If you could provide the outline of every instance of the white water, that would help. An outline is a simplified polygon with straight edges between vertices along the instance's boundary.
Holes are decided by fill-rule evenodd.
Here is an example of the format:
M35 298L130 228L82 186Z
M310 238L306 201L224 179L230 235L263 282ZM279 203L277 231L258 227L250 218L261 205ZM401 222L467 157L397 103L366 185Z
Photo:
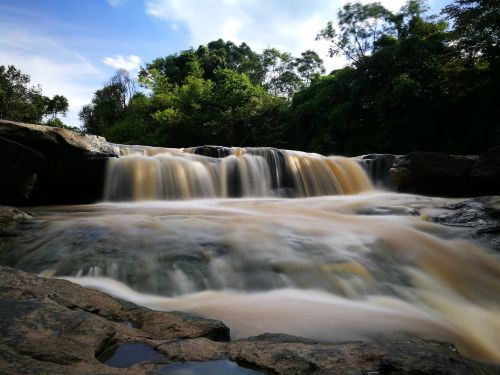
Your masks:
M466 241L452 238L459 236L458 230L431 223L426 220L446 200L399 194L373 192L364 194L293 199L223 199L99 204L88 206L51 207L38 212L37 221L41 224L40 232L20 243L19 268L30 268L45 260L45 275L56 275L142 305L161 310L182 310L221 320L228 324L235 338L267 332L282 332L320 339L345 340L381 337L418 337L439 339L454 342L462 353L476 359L500 362L500 268L497 254ZM394 213L380 216L360 215L371 210L384 210ZM394 214L413 212L417 209L422 213L418 217ZM55 248L61 255L54 256Z
M106 187L107 200L130 201L80 206L37 207L30 231L10 242L9 248L0 248L0 260L12 266L48 276L62 277L153 309L186 311L221 320L230 326L233 339L268 332L280 332L320 339L337 340L422 337L454 342L462 353L473 358L500 363L500 264L497 253L461 239L460 230L432 223L427 220L450 200L371 191L371 184L359 166L350 159L271 149L213 149L219 158L209 158L194 154L197 149L122 148L123 156L110 164Z

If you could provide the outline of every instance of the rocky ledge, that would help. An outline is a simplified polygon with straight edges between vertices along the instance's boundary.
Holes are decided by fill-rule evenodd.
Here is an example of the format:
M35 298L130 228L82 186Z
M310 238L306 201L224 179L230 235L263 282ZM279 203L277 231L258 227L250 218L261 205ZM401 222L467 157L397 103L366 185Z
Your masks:
M377 186L389 188L398 191L425 195L454 197L463 196L500 195L500 145L490 149L478 156L474 155L461 156L457 155L449 155L444 153L416 151L406 155L376 154L363 155L355 158L365 169Z
M104 138L92 135L84 135L61 128L30 124L19 123L5 120L0 120L0 177L2 181L0 185L0 204L14 204L18 203L33 204L85 203L99 200L102 195L107 158L118 156L110 145Z
M65 280L47 279L6 267L0 267L0 374L161 374L166 365L188 361L203 362L227 359L265 374L402 374L495 374L500 372L499 367L463 358L451 344L419 340L399 342L365 342L325 343L279 334L268 334L236 341L230 341L229 330L223 323L178 312L157 312L112 298L97 291L86 289Z

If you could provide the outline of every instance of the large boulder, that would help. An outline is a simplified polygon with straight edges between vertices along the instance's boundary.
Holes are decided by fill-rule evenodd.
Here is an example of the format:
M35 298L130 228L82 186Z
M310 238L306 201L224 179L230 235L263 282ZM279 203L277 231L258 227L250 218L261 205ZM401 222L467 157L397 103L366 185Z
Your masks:
M229 330L223 323L182 313L153 311L112 298L97 291L86 289L64 280L42 278L0 265L0 374L138 374L169 373L166 365L176 362L230 360L265 373L294 375L299 374L389 373L408 374L497 374L500 370L498 366L480 363L462 357L451 344L421 340L391 341L328 343L280 334L266 334L236 341L229 341Z
M30 148L2 137L0 137L0 174L2 182L0 185L0 195L2 203L16 203L28 199L37 179L38 173L47 167L47 163L46 158L40 153Z
M471 184L476 192L480 194L500 194L500 145L487 150L485 153L480 155L478 159L474 164L470 173Z
M393 165L389 172L396 189L401 192L407 192L428 195L455 196L461 196L470 194L471 189L469 181L469 175L473 166L477 159L477 156L458 156L448 155L444 153L415 151L403 156L399 156L395 158Z
M11 203L14 199L19 201L29 194L28 204L82 203L100 200L102 196L107 158L116 157L116 153L104 138L92 135L84 135L62 128L20 123L4 120L0 120L0 135L10 147L2 151L8 159L10 164L23 165L16 170L3 163L4 176L6 180L24 181L24 183L18 182L18 188L8 196L0 195L0 203ZM35 181L31 193L29 186Z
M389 175L389 171L392 167L397 156L392 154L368 154L352 158L355 160L362 166L376 187L382 187L393 188L393 181Z
M10 268L0 266L0 374L122 374L123 370L104 365L99 359L106 351L119 343L135 343L140 348L153 348L162 340L192 339L205 337L212 341L229 339L229 329L219 321L199 318L180 313L156 312L114 299L96 291L86 289L64 280L42 278ZM127 373L145 374L145 371L135 370Z

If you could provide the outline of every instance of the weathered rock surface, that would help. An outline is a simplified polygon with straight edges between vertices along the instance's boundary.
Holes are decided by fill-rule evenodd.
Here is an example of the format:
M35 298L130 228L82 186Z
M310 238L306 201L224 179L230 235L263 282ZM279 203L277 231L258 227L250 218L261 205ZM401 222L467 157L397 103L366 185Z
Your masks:
M488 194L498 194L500 189L500 146L497 146L490 149L483 153L473 165L470 175L472 185L477 187L477 189Z
M3 166L2 181L16 181L19 188L7 195L0 195L0 203L21 202L25 196L29 195L28 204L82 203L100 200L102 195L106 162L108 158L117 156L112 147L101 137L90 135L82 135L72 131L55 127L19 123L0 119L0 136L11 146L2 150L3 160L9 159L9 163L2 162ZM30 185L34 185L30 194Z
M144 343L152 347L159 345L157 340L208 337L213 340L229 340L229 329L218 321L192 317L181 313L154 312L128 303L124 303L93 290L86 289L64 280L40 278L11 268L0 267L0 373L7 374L35 373L40 374L116 374L123 373L98 362L97 357L107 349L120 342L133 342ZM131 373L145 373L134 369Z
M449 374L494 374L500 371L499 367L472 361L461 357L451 344L418 340L399 342L369 342L325 343L279 334L268 334L236 341L229 341L229 330L220 322L196 317L182 313L158 312L139 307L59 279L45 279L10 268L0 266L0 374L154 374L159 367L168 363L190 361L209 361L226 358L269 374L361 374L366 373ZM155 350L158 354L153 359L131 364L127 369L115 368L100 362L98 358L115 347L122 347L130 344Z
M32 216L28 213L22 211L16 208L7 206L0 206L0 237L11 237L15 236L20 235L18 228L19 223L29 220Z
M210 145L202 145L204 146L199 146L193 147L191 148L195 154L201 155L214 158L222 158L228 156L232 154L232 151L230 147Z
M367 154L354 158L365 170L373 182L377 187L384 187L393 188L393 181L389 175L389 171L392 167L397 156L398 155L386 154Z
M478 240L488 247L492 249L500 252L500 196L485 196L466 200L444 206L447 212L432 218L433 221L446 225L456 227L461 229L461 236L468 238Z
M46 167L47 163L45 157L40 153L30 148L2 137L0 137L0 174L2 183L0 185L0 195L3 203L12 203L21 201L28 198L35 184L37 178L37 174Z
M389 173L398 191L430 195L459 196L465 194L469 190L468 181L468 176L477 157L452 156L443 153L425 152L412 152L406 155L397 157Z

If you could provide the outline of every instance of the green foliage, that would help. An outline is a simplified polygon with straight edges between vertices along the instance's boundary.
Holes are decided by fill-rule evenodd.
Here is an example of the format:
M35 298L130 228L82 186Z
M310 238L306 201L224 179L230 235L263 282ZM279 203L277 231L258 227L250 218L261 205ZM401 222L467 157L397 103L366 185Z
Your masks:
M331 57L342 54L350 61L354 62L358 62L370 53L374 48L376 41L380 38L387 27L386 22L393 15L379 3L371 3L364 5L360 3L347 3L338 11L337 16L339 20L338 31L331 21L327 23L327 26L318 33L316 40L323 39L332 43L329 52Z
M30 77L11 65L9 66L0 66L0 118L14 121L18 121L32 123L40 123L45 115L53 112L47 108L51 101L48 97L42 95L42 91L40 86L30 86ZM67 102L66 98L57 95L58 98L63 98Z
M55 95L53 98L48 100L46 109L48 113L52 116L52 121L53 119L55 124L57 119L57 117L56 119L57 114L61 113L65 116L68 110L69 105L68 101L64 96L60 95Z
M95 93L91 104L84 106L80 114L86 131L106 136L111 141L123 143L137 143L178 147L201 144L215 143L223 145L286 145L282 135L285 115L289 105L288 99L299 89L307 86L319 74L324 72L322 61L314 51L306 51L297 60L289 54L273 49L266 50L260 55L254 52L244 43L238 46L230 42L218 40L203 46L153 60L140 71L138 81L147 93L136 94L130 101L122 100L126 91L120 80L113 79Z
M338 25L329 22L316 38L331 41L330 56L343 54L350 64L325 76L321 58L311 49L297 57L270 47L259 54L253 51L244 42L240 45L220 40L175 54L153 60L142 69L138 81L145 91L136 93L131 79L121 73L96 92L91 103L83 108L80 114L85 130L106 136L110 141L179 147L206 144L216 144L232 146L272 146L300 149L327 154L336 153L353 155L372 152L405 153L414 150L429 150L456 153L478 153L500 142L498 94L499 80L499 2L484 0L457 0L442 11L453 27L435 16L425 17L427 9L422 0L410 0L397 12L391 12L378 3L365 4L348 3L338 13Z
M83 124L83 130L88 133L105 135L108 128L120 121L125 117L128 105L128 101L132 98L135 92L135 85L133 81L125 70L119 70L102 89L96 91L91 103L84 106L80 112L79 117Z
M500 2L493 0L457 0L445 7L443 11L447 18L453 22L452 37L454 41L453 47L459 56L468 60L469 63L481 62L485 60L490 63L496 62L497 65L500 54Z
M339 12L340 34L336 34L332 22L319 35L332 37L334 53L344 52L354 63L354 67L333 72L329 77L314 82L310 87L294 95L288 132L292 143L303 149L324 153L361 154L371 152L405 153L417 149L463 153L477 153L500 142L499 109L495 102L499 85L498 68L494 66L496 54L485 53L484 40L467 39L468 49L476 52L471 54L464 53L464 34L460 22L454 22L454 28L449 33L446 23L434 17L423 18L425 8L421 2L409 1L399 13L393 14L383 9L377 4L349 4ZM375 33L370 10L385 17L382 31ZM446 9L454 9L454 19L468 15L469 7L460 15L455 12L466 0L459 0ZM491 8L499 8L489 1L488 5L484 18L492 19Z

